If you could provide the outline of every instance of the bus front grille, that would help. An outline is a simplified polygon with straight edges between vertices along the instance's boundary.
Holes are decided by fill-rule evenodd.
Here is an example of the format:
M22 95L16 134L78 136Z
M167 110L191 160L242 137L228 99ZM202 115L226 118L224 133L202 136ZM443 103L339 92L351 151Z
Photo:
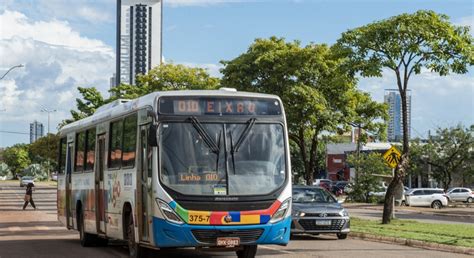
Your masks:
M258 240L265 230L262 229L247 229L243 230L190 230L198 242L215 245L217 241L217 238L222 237L238 237L241 244L248 244L253 243Z

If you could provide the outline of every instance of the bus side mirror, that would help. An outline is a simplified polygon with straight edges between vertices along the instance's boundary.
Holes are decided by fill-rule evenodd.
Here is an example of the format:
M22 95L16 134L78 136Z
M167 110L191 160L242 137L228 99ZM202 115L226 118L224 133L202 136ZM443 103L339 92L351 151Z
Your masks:
M151 123L149 128L148 137L148 142L149 146L153 147L157 147L158 146L157 137L156 138L157 132L157 125Z

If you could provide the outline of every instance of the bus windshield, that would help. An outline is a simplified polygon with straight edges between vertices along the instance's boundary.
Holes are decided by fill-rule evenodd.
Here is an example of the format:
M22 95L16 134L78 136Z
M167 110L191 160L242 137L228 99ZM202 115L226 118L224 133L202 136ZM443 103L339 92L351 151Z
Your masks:
M194 118L187 122L176 122L162 123L159 128L160 152L160 181L166 186L182 194L189 195L204 195L208 196L223 195L258 195L267 194L280 187L285 182L286 168L283 126L278 123L259 123L252 119L244 123L202 123Z

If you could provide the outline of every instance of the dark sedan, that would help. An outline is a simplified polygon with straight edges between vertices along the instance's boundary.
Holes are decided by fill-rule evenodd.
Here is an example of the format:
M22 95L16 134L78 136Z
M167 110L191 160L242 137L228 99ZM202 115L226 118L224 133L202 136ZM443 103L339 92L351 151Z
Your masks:
M306 233L312 234L329 233L335 233L339 239L345 239L350 231L350 220L348 212L344 209L334 196L325 189L313 186L293 186L293 196L292 217L291 234Z

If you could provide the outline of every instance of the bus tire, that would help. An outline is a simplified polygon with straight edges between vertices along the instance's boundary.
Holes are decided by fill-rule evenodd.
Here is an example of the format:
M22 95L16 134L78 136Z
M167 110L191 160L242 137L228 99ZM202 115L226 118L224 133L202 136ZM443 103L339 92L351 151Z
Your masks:
M81 246L86 247L92 246L95 241L96 238L91 234L85 232L84 217L83 212L81 211L79 212L78 221L78 225L80 237L80 240Z
M242 250L240 250L236 251L237 257L240 258L254 258L257 252L257 245L244 245Z
M126 215L127 234L127 238L129 253L129 257L134 258L138 258L143 256L143 248L136 242L135 237L135 231L132 213L131 212Z

